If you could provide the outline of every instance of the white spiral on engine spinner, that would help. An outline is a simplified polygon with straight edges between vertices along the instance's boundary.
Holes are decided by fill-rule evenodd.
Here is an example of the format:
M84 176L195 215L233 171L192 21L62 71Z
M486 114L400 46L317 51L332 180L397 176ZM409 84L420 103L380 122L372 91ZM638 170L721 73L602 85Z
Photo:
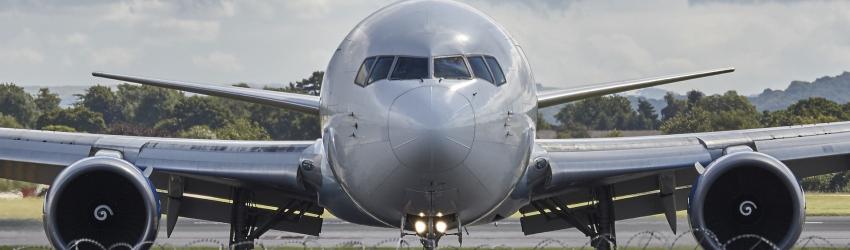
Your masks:
M98 205L94 210L94 216L98 221L102 221L106 220L108 216L110 216L114 215L113 211L112 210L109 206L105 205Z
M739 206L739 211L742 215L747 216L751 215L753 211L757 209L757 205L754 202L750 201L743 201Z

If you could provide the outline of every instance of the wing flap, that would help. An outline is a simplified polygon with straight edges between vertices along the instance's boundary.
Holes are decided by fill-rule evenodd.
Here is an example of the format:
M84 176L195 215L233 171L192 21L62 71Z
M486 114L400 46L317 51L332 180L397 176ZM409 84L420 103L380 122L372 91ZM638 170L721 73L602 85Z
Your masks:
M224 223L231 223L230 218L232 205L228 202L185 196L180 200L179 216L184 217ZM323 219L319 217L320 214L313 214L293 215L281 220L274 224L271 228L276 230L299 233L309 235L318 236L321 231ZM273 216L277 211L273 209L252 207L250 211L257 221L268 221L273 219ZM162 204L167 204L168 200L166 194L161 194ZM306 210L298 210L297 208L291 212L310 212Z
M646 216L648 214L659 214L665 211L662 201L662 197L657 193L650 193L617 200L614 200L615 220L624 220ZM544 213L540 213L521 217L520 221L523 233L529 235L559 230L575 227L564 220L553 218L552 211L545 210ZM569 208L573 213L580 223L588 224L588 218L591 218L594 213L595 205L582 205ZM683 188L675 191L675 207L679 210L683 210L687 208L687 198L691 188Z

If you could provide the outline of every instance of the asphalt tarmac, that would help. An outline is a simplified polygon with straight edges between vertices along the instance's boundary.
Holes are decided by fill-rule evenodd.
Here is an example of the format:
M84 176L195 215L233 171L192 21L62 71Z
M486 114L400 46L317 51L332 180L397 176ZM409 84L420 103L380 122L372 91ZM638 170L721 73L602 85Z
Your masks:
M259 242L267 246L280 246L284 245L299 246L303 245L328 248L342 246L361 246L370 247L378 245L386 247L394 247L398 242L399 231L395 229L377 228L356 225L333 219L325 221L322 235L318 238L289 233L274 231L269 232L262 237ZM464 234L463 247L495 248L500 247L533 247L544 244L550 247L583 247L588 239L575 229L552 232L528 236L523 236L518 219L508 219L498 223L468 227L469 235ZM679 236L673 234L662 217L646 217L617 222L617 236L620 246L644 246L669 247L675 241L675 246L695 246L696 242L688 231L688 225L685 219L680 218L678 224ZM227 243L229 225L180 218L171 239L165 237L165 227L161 226L160 234L156 243L171 246L202 245L206 246ZM850 217L809 217L798 245L818 246L823 247L850 248ZM37 221L0 220L0 245L48 245L41 222ZM458 246L457 236L445 236L440 242L441 246ZM416 237L407 236L402 239L414 249L420 247Z

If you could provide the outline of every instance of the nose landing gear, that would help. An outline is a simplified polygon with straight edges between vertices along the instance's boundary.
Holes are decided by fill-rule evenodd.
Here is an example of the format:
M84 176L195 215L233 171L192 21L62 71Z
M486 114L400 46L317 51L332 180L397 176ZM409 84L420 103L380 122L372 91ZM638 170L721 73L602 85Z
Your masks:
M450 235L454 235L458 236L458 241L462 246L462 236L461 231L462 225L455 215L444 215L439 212L433 215L427 215L423 213L416 215L407 215L401 219L400 238L398 248L401 248L401 239L405 236L418 236L423 248L427 250L437 249L439 241L443 236ZM453 226L457 228L457 233L446 233L450 226ZM415 233L406 233L405 230L411 230Z

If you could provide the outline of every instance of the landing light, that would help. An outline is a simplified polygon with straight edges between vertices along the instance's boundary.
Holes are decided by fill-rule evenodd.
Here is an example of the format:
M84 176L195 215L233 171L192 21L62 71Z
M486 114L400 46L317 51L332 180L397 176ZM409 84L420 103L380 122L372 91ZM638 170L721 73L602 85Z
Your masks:
M447 224L445 222L441 221L437 221L435 225L436 229L439 233L445 233L445 232L447 229Z
M424 233L426 230L426 223L420 220L418 221L416 221L414 225L415 229L416 232L420 234Z
M444 215L440 212L439 212L435 215L438 217L442 217Z

